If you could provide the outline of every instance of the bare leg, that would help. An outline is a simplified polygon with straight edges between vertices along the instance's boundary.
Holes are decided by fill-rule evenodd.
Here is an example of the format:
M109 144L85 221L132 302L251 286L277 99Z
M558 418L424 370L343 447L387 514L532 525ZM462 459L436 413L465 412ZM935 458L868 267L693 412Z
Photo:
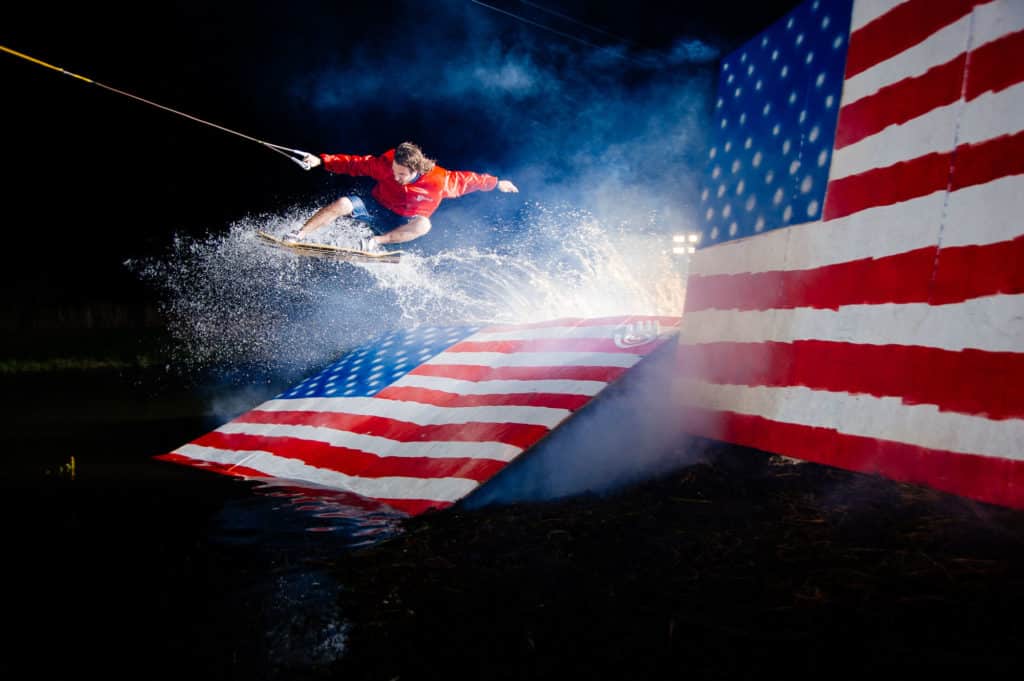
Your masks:
M387 233L373 237L378 243L386 244L395 243L402 243L410 241L425 235L431 228L431 221L423 216L418 216L413 218L408 222Z
M354 209L350 200L345 196L319 209L303 226L299 231L299 236L303 237L316 231L338 218L351 215Z

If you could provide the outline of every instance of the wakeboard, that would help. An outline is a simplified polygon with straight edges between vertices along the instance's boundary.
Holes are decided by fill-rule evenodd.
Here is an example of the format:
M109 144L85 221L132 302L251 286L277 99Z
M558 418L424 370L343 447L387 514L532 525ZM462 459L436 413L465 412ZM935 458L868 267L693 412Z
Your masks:
M367 251L317 243L288 241L264 231L257 231L256 234L259 239L273 246L301 255L318 257L342 261L363 262L376 262L399 263L404 252L399 250L387 251Z

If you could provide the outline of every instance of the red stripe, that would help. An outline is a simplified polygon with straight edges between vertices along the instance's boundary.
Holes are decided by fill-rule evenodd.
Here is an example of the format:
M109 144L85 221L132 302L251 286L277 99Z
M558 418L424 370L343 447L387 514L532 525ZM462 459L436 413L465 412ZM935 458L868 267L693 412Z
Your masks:
M960 302L972 298L990 295L1024 293L1024 244L1024 234L1011 240L989 245L942 248L939 252L938 263L933 289L932 302L939 304Z
M284 459L296 460L320 469L365 478L402 477L434 479L452 477L471 479L480 482L488 479L506 466L506 462L489 459L479 459L463 457L440 458L424 457L383 457L356 449L330 445L325 443L297 438L253 435L214 431L194 440L191 444L225 450L269 452Z
M1024 53L1024 31L1018 31L983 45L970 53L968 57L967 82L964 97L969 101L989 91L997 92L1024 81L1024 61L1021 57Z
M406 513L411 516L419 515L432 510L441 510L452 506L453 502L431 500L409 499L392 499L382 498L378 500L399 511Z
M494 367L483 365L454 365L430 363L421 365L408 373L415 375L431 376L476 382L488 380L554 380L558 379L611 382L620 376L626 369L622 367L596 366L556 366Z
M726 310L758 310L808 308L833 310L845 305L908 303L950 304L990 295L1024 293L1024 243L1024 234L1008 241L976 246L962 246L941 248L929 247L880 258L868 258L803 270L762 272L720 275L689 275L685 307L687 313L711 309Z
M985 183L1003 177L1024 174L1024 130L1011 135L1005 135L974 144L960 145L956 151L951 186L953 190Z
M685 410L683 415L687 431L696 435L858 472L881 475L897 481L920 484L983 502L1024 509L1024 462L1016 460L926 448L899 442L840 433L833 429L785 423L756 416L691 408Z
M212 472L234 477L261 478L268 478L267 473L239 466L203 462L173 453L153 457L156 459L203 469ZM431 510L440 510L452 506L454 502L420 499L403 499L377 498L373 500L387 505L396 510L411 515L418 515ZM353 494L356 498L370 500L370 497L361 497Z
M847 54L846 75L847 79L870 68L923 41L942 28L955 22L970 12L976 4L984 4L973 0L911 0L896 7L853 32L850 37L850 42Z
M892 125L903 124L936 108L954 103L960 99L963 87L964 68L966 56L962 54L947 63L933 67L920 76L905 79L882 88L872 95L864 97L845 106L840 110L835 139L835 148L840 149L877 133Z
M156 456L155 459L189 466L207 471L235 477L252 478L269 478L266 472L240 465L199 460L173 452Z
M687 313L710 309L762 310L807 307L821 309L837 309L842 305L919 302L928 300L930 280L935 268L936 247L930 247L882 258L867 258L805 270L713 275L689 275L685 307Z
M385 417L331 412L301 411L267 411L253 410L238 417L232 422L303 426L318 426L337 430L377 436L400 442L499 442L525 448L531 445L548 433L549 429L544 426L528 424L471 422L452 424L422 425Z
M317 483L300 484L290 480L286 483L275 477L262 474L257 476L245 476L258 478L264 481L264 486L256 489L257 493L266 496L282 497L288 499L297 509L314 512L317 518L363 518L367 512L376 512L382 510L383 505L375 500L344 489L313 486Z
M893 204L932 193L948 186L954 190L986 182L1006 176L1024 174L1024 131L989 139L983 142L958 146L954 153L933 153L900 163L835 180L829 184L824 211L824 220L836 219L871 207ZM950 163L954 166L950 182Z
M952 152L928 154L914 159L831 181L828 186L823 214L824 220L831 220L855 213L868 208L894 204L930 194L949 187Z
M525 352L548 352L552 353L569 352L599 352L606 353L645 354L654 348L663 339L653 339L648 343L621 347L611 338L555 338L545 339L491 341L462 341L447 349L445 353L476 352L488 352L510 354Z
M575 411L590 401L591 397L586 395L543 393L523 393L474 395L458 394L429 389L412 387L389 387L377 394L377 398L421 403L445 407L512 406L532 406L564 409Z
M678 374L720 384L781 387L801 386L824 391L899 397L905 405L934 404L941 410L981 416L993 419L1024 418L1024 353L982 351L974 349L953 351L929 347L898 345L871 345L812 340L787 343L774 342L750 343L721 342L689 345L680 354Z

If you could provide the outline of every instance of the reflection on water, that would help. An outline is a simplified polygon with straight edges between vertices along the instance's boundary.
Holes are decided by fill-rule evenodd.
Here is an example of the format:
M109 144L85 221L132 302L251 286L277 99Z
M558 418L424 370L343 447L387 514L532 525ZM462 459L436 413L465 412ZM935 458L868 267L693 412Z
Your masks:
M254 649L265 658L268 670L280 669L282 679L302 669L321 669L342 658L350 626L337 604L337 594L342 587L332 576L329 566L342 559L346 551L386 540L401 531L399 523L406 516L382 504L342 491L265 478L239 480L251 493L228 498L209 523L210 541L232 556L244 557L249 568L264 562L267 567L234 581L228 612L248 611L262 640Z
M339 584L332 573L351 550L380 542L400 532L401 513L346 493L264 479L248 480L196 471L154 460L153 456L209 427L205 420L121 421L71 424L59 421L61 403L113 396L117 383L98 380L69 383L67 391L47 394L46 403L16 402L8 406L14 426L8 457L0 468L0 511L5 519L4 582L13 586L5 600L5 613L19 625L9 638L1 669L50 678L66 678L96 671L108 679L233 678L255 680L316 678L344 655L351 625L338 604ZM61 651L43 658L31 652L42 648ZM56 415L50 423L40 421L50 407Z
M230 501L220 512L214 531L220 540L230 543L254 541L264 543L304 544L312 541L327 551L366 546L390 538L400 531L399 523L406 515L383 504L342 490L316 487L308 484L270 478L248 478L253 495Z

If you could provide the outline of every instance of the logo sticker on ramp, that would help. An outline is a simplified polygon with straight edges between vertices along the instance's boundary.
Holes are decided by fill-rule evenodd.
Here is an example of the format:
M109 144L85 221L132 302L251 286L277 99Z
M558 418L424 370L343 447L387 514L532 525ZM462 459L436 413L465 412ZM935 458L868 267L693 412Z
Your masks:
M614 333L613 339L617 347L622 348L628 348L640 346L652 342L658 338L660 331L660 326L658 320L642 320L637 322L624 324L617 328Z

